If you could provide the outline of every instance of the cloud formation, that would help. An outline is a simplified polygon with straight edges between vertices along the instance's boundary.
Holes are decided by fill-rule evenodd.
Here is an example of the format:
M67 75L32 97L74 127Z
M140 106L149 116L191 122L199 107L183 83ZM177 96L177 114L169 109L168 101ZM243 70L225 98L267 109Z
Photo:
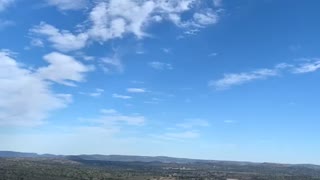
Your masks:
M14 0L0 0L0 12L6 10L6 8L7 8L16 1Z
M217 89L224 90L222 89L227 89L232 86L239 85L250 82L251 81L265 79L269 77L276 76L278 75L278 72L272 69L261 69L250 72L242 73L225 74L223 78L215 81L211 81L209 82L209 86L212 86L216 88Z
M187 129L190 129L200 127L207 127L211 124L207 123L209 122L203 119L190 119L188 120L184 121L186 122L179 123L175 126Z
M72 96L69 94L60 94L52 92L50 85L46 80L38 76L37 72L31 70L23 67L14 59L12 53L6 50L2 50L0 53L0 100L0 126L35 126L43 124L49 113L55 110L66 107L71 101Z
M119 72L120 73L124 71L124 66L118 54L116 52L113 56L101 58L100 62L100 66L104 72L109 73L115 72Z
M281 74L286 72L292 74L301 74L314 72L320 69L320 59L316 58L311 58L309 59L300 59L305 62L304 63L296 64L292 64L282 63L278 64L272 68L268 69L267 68L263 69L260 69L249 72L235 73L231 73L225 74L223 78L217 80L213 80L209 81L208 85L218 90L223 90L231 88L233 86L241 85L247 83L258 80L262 80L281 75Z
M41 23L30 30L33 34L44 36L52 45L56 49L64 52L78 50L83 48L91 41L96 41L100 43L103 43L112 39L121 38L129 34L133 35L140 39L147 36L151 36L146 32L147 27L165 20L171 22L177 26L184 29L195 28L201 28L218 22L219 17L216 9L208 7L198 10L197 6L203 2L199 0L172 0L170 1L164 0L110 0L108 1L100 1L91 5L95 6L90 11L88 18L85 22L86 26L79 32L73 33L67 30L60 30L57 28L44 22ZM83 8L84 4L89 3L85 0L79 0L75 1L67 0L46 0L49 5L57 6L61 10L74 10ZM183 14L188 12L194 15L187 19L182 18Z
M199 130L210 126L209 122L203 119L196 118L198 119L188 119L174 125L176 126L168 128L167 128L165 132L158 134L151 135L153 136L153 137L164 140L182 141L186 140L195 139L199 137L200 137L201 134Z
M0 30L5 28L11 26L15 25L15 22L8 20L6 20L0 19Z
M169 63L165 63L157 61L152 61L154 62L150 62L149 65L151 67L154 69L159 70L172 70L173 68L173 66Z
M311 60L311 63L310 60L308 60L309 62L301 64L297 67L295 68L293 72L299 74L304 73L308 73L316 71L320 69L320 59L316 58L315 58Z
M52 47L60 51L67 52L81 49L85 47L89 37L87 33L80 33L76 35L67 30L60 30L55 27L44 22L41 22L40 24L34 27L30 30L30 32L36 35L46 37L48 42L52 43Z
M132 93L143 93L148 92L143 88L127 88L127 92Z
M182 132L168 132L164 134L163 134L162 138L167 139L192 139L197 138L201 135L197 132L193 131L184 131Z
M46 0L48 5L52 6L56 6L59 10L75 10L84 9L88 4L88 0Z
M139 115L124 115L113 109L102 109L101 111L102 115L99 118L91 120L93 122L105 125L114 126L125 125L140 126L144 124L146 120L147 119L143 116Z
M70 86L75 86L74 82L80 82L84 81L84 73L85 73L91 70L91 68L84 65L80 62L74 59L73 57L56 52L51 52L53 53L48 54L43 57L45 61L49 62L49 66L45 67L42 67L37 70L38 75L42 78L48 80L58 83Z
M118 94L115 93L113 94L112 95L113 98L124 99L129 99L133 98L130 96Z

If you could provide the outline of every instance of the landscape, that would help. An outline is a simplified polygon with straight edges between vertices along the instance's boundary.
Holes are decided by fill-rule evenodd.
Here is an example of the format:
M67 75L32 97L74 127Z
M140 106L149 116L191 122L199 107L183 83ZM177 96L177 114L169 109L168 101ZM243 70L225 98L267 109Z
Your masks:
M320 0L0 0L0 180L320 180Z
M244 162L222 161L176 158L160 156L155 157L141 156L105 155L78 155L66 156L47 154L41 155L34 153L24 153L5 151L0 151L0 180L74 180L78 179L85 180L180 180L252 180L316 180L320 179L320 166L308 164L295 165L291 164L260 163Z

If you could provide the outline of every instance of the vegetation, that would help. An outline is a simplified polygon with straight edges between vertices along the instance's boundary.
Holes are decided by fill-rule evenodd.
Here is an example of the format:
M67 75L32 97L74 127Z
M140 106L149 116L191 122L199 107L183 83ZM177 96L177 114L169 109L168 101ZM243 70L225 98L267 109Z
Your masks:
M168 162L168 163L153 161L154 162L122 161L88 160L73 156L72 157L44 158L40 157L16 158L8 157L4 158L0 158L0 180L77 180L123 180L127 179L134 180L177 180L181 179L192 180L236 180L234 179L244 180L320 180L320 167L311 165L292 165L272 164L264 163L260 164L254 163L229 162L221 161L210 161L183 163Z

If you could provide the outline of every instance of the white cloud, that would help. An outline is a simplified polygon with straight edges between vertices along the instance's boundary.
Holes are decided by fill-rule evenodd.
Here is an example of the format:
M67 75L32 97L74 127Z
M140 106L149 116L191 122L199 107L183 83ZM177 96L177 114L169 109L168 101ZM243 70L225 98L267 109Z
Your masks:
M89 121L100 124L105 125L111 127L113 126L126 125L140 126L144 124L146 120L147 119L143 116L139 115L124 115L113 109L105 109L101 110L102 115L99 117L94 119L90 119Z
M84 55L86 56L82 56L83 59L87 61L91 61L95 59L93 56L88 56Z
M191 119L187 120L185 122L179 123L175 126L188 129L199 127L208 127L210 125L206 120L200 119Z
M92 97L97 97L101 96L104 91L103 89L97 88L96 88L94 92L88 93L82 93L88 95Z
M236 121L232 120L225 120L224 123L228 124L232 124L237 122Z
M146 52L145 48L144 48L142 43L138 43L136 46L136 48L135 53L141 55L146 53Z
M196 138L200 136L200 134L196 132L192 131L184 131L186 132L174 133L165 133L164 135L167 137L172 138L176 138L180 139L181 138L183 139Z
M43 124L49 113L60 108L64 108L71 100L72 96L68 94L57 94L51 91L50 84L36 75L36 73L28 69L21 67L12 57L9 51L2 51L0 53L0 100L0 126L35 126Z
M173 68L171 64L169 63L164 63L156 61L152 61L154 62L150 62L149 65L150 66L155 69L158 70L172 70Z
M144 82L142 81L132 80L131 83L136 84L144 84Z
M143 102L146 104L158 104L163 101L163 99L155 98L151 98L150 100L146 101Z
M219 7L222 6L222 0L213 0L213 3L215 7Z
M72 51L82 49L92 40L102 43L115 38L121 38L125 35L131 34L138 38L149 36L145 29L154 23L157 23L165 20L170 21L179 27L183 28L187 31L190 29L198 28L217 23L218 19L218 16L214 9L210 8L196 8L198 3L203 3L199 0L173 0L169 1L165 0L143 0L139 1L135 0L110 0L106 1L99 1L93 4L94 7L90 10L88 18L80 33L73 33L67 30L60 30L53 26L43 22L38 26L35 27L30 31L36 34L45 36L52 45L55 48L61 51ZM75 9L81 9L88 0L47 0L48 3L57 7L62 10ZM182 18L183 13L189 12L194 14L189 18ZM192 8L196 11L191 11Z
M200 13L196 13L193 15L194 19L194 20L196 23L197 24L203 26L203 25L207 25L214 24L218 22L218 16L215 12L211 11L206 11L208 12Z
M105 91L102 89L98 88L97 87L96 92L88 94L91 96L94 97L102 96L100 95Z
M164 19L160 16L158 15L156 15L152 17L152 21L153 20L156 22L160 22Z
M171 52L171 49L167 48L162 48L162 50L164 53L168 53L167 54Z
M48 5L55 6L60 10L77 10L85 8L88 4L88 0L46 0Z
M91 70L91 68L84 65L73 58L74 57L68 56L57 52L53 52L44 56L44 60L48 62L50 66L40 68L37 70L38 76L44 79L50 80L58 83L66 85L73 86L75 85L74 82L80 82L84 81L84 73L85 73Z
M118 94L115 93L113 94L112 95L113 98L125 99L129 99L133 98L130 96Z
M90 19L92 23L92 28L89 30L89 34L95 39L102 41L106 41L110 39L122 37L125 33L132 33L140 38L146 35L143 31L143 27L148 23L149 16L155 7L155 3L152 1L140 1L140 2L129 0L110 0L109 3L105 2L98 3L93 9L90 14Z
M209 86L213 87L219 90L222 90L230 88L232 86L239 85L250 82L256 80L267 79L265 78L276 76L278 75L278 71L273 69L259 69L261 70L256 70L252 72L243 73L233 74L225 74L223 78L215 81L211 81L209 82Z
M148 92L144 89L142 88L127 88L127 92L132 93L143 93Z
M174 132L168 132L158 135L153 135L153 137L154 137L165 140L180 140L195 139L201 136L200 135L199 133L195 131L189 130L190 131Z
M171 13L179 13L184 12L190 10L191 6L197 2L200 2L197 0L170 0L172 1L164 0L160 0L156 1L160 12Z
M109 137L120 131L120 129L116 127L112 127L98 126L80 126L72 128L71 129L71 130L74 135L83 135L81 136L85 135L87 137L91 135L93 137L101 136L105 137Z
M298 74L301 73L308 73L316 71L320 69L320 59L313 59L313 62L310 62L302 64L295 68L294 68L293 72Z
M214 57L218 55L218 53L214 52L212 53L211 53L207 56L211 57Z
M15 22L8 20L6 20L0 19L0 30L7 27L15 25Z
M120 73L124 71L124 68L120 58L117 54L116 52L112 57L105 57L101 59L100 67L101 67L104 72L109 73L116 72L120 72Z
M30 44L31 46L40 47L44 47L44 43L43 42L40 38L32 38Z
M101 109L100 112L104 114L114 114L119 113L114 109Z
M76 35L72 34L70 31L64 30L60 30L51 25L48 24L44 22L41 22L40 25L33 27L30 31L30 32L47 37L49 42L53 44L51 45L56 49L65 52L77 50L84 48L88 39L88 35L85 33L80 33Z
M200 135L199 129L201 128L205 128L210 126L209 122L203 119L188 119L184 121L176 124L175 125L174 127L168 127L166 128L166 132L152 135L154 137L165 140L175 140L173 141L179 140L194 139L200 137L201 133Z
M5 10L5 9L15 2L15 0L0 0L0 12Z
M135 116L137 115L129 116L118 114L114 114L116 115L106 115L102 116L99 120L95 121L104 124L117 123L124 123L130 125L143 125L145 122L145 117L141 116Z
M78 58L76 59L81 59L87 61L92 61L96 59L94 56L88 55L82 51L78 51L74 53L74 57Z
M200 30L196 28L191 28L193 29L189 29L183 33L186 35L190 35L189 36L195 35L200 32Z
M223 78L221 79L209 81L209 86L214 88L218 90L224 90L229 88L233 86L240 85L251 82L257 80L263 80L272 77L278 76L285 72L287 72L293 74L301 74L314 72L320 69L320 59L316 58L313 58L309 59L301 59L308 62L306 63L296 64L280 63L270 69L260 69L250 72L237 73L225 74Z

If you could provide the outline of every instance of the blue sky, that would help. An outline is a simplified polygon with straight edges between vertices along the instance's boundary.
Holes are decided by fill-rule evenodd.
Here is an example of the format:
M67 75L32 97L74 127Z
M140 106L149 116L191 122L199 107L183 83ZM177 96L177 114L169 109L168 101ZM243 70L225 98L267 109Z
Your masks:
M105 154L154 155L223 160L239 160L264 162L305 163L320 164L319 152L320 122L319 100L320 56L319 2L315 0L306 1L244 0L240 1L222 0L174 0L170 1L162 0L29 0L0 0L0 149L42 153L67 154Z

